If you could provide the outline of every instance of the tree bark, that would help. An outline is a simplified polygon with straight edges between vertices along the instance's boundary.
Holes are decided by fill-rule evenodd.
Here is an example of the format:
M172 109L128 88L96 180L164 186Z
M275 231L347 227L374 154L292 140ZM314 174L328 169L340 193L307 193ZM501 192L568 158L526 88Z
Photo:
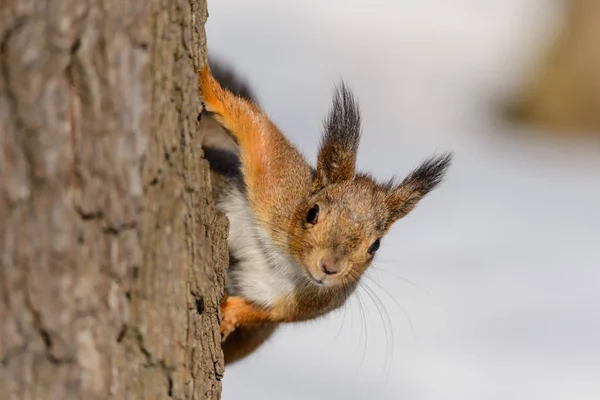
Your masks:
M598 135L600 131L600 41L600 2L596 0L569 0L565 26L548 55L511 110L513 116L518 120L564 130L563 134L577 135L588 134Z
M227 257L226 246L227 219L213 208L207 162L202 158L201 139L196 120L199 104L195 71L206 62L204 23L207 17L206 0L2 0L0 8L0 399L163 399L220 399L223 360L220 344L218 305L222 294Z

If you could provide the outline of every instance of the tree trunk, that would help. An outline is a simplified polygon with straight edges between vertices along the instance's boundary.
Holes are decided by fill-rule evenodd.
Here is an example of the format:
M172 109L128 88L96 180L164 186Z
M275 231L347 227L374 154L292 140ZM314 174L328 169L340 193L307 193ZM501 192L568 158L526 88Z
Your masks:
M206 62L204 23L207 17L206 0L1 0L0 13L0 399L219 399L223 369L218 313L227 261L226 244L227 218L215 212L211 198L207 162L202 158L201 141L196 119L199 104L195 70Z
M568 4L568 12L565 26L544 63L538 70L511 111L516 119L566 131L563 135L600 134L600 0L570 0Z

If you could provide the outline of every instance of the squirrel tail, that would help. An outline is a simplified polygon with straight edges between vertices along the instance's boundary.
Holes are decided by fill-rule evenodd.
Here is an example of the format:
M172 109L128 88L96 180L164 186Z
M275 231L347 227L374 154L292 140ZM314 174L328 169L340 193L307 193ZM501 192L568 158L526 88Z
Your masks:
M213 76L215 79L223 88L244 99L257 104L256 97L247 80L241 76L233 68L221 61L209 56L209 66Z

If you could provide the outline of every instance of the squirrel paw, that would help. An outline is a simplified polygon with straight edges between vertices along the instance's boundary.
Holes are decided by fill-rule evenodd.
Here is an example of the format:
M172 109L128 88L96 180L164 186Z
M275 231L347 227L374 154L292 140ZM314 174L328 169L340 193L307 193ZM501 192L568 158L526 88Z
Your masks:
M222 337L222 341L225 341L230 334L235 330L238 325L240 318L240 316L247 304L241 297L233 296L225 298L221 305L221 314L222 318L220 326L220 330Z
M222 341L225 341L230 334L238 327L241 326L258 325L269 322L273 322L273 316L269 311L256 306L239 296L229 296L221 302L221 320L220 329L222 336Z
M222 94L222 89L219 84L214 78L211 73L207 63L198 73L199 75L199 95L203 110L212 113L221 110L222 106L221 100Z
M230 334L234 332L236 328L236 324L233 322L225 320L221 322L220 329L221 334L222 342L226 341Z

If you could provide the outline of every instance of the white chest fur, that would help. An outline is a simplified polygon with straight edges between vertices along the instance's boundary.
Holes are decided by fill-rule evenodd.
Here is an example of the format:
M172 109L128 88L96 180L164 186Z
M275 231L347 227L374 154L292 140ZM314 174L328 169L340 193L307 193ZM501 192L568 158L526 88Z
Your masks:
M305 279L298 265L274 245L268 232L256 222L245 198L239 190L232 188L226 197L217 203L217 207L228 216L230 223L228 243L230 252L237 261L235 268L230 269L227 276L227 290L229 295L238 295L265 306L270 306L279 300L292 295L294 287L301 281Z

